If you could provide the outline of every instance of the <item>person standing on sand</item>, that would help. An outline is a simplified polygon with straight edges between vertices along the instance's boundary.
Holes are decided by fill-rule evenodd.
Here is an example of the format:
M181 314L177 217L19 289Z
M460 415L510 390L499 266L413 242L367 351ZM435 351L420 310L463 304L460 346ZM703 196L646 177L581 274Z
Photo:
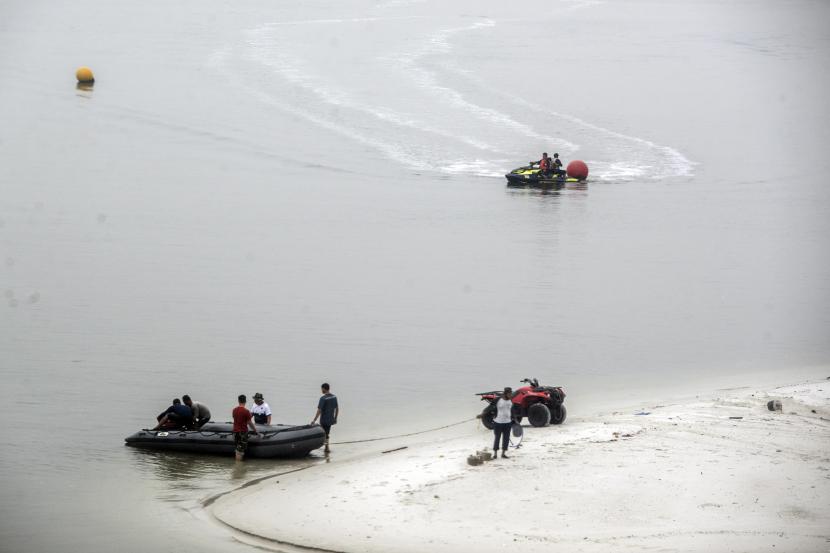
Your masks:
M252 414L246 407L247 398L244 394L238 396L238 406L232 410L233 424L233 431L236 455L236 461L243 461L247 449L248 441L248 428L250 428L256 436L258 432L252 419Z
M329 452L329 437L331 426L337 423L337 419L339 414L339 409L337 397L330 393L330 387L328 383L323 383L321 386L322 395L318 402L318 408L311 423L313 426L319 417L320 419L320 424L325 432L325 452Z
M496 416L494 420L494 459L498 457L499 443L501 439L502 453L502 458L507 458L506 454L509 442L511 429L513 423L512 410L512 388L506 387L503 392L502 397L497 400L496 407Z

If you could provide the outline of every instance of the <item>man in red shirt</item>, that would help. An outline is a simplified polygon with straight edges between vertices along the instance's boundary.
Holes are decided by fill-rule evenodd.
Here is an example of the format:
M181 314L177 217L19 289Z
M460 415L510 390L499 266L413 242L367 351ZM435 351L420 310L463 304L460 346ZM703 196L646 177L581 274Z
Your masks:
M246 395L238 395L238 406L234 408L232 412L233 422L233 431L236 450L236 461L243 461L248 444L248 426L252 430L255 435L259 435L253 421L251 412L245 407L247 400Z

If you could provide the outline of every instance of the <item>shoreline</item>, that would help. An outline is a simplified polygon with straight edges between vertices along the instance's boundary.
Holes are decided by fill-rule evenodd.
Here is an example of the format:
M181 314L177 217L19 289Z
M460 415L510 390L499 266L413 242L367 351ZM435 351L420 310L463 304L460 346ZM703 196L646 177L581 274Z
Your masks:
M389 442L368 451L323 463L295 473L266 477L203 502L209 516L230 530L237 540L262 548L285 551L388 552L499 550L517 546L529 551L551 550L602 551L612 548L664 548L688 551L755 550L777 546L788 551L817 551L830 545L830 393L829 380L817 380L760 391L748 387L713 391L712 396L675 403L655 402L644 410L629 407L601 415L567 421L560 427L533 428L526 426L522 447L508 459L493 460L475 468L466 464L466 456L491 444L493 434L483 428L463 435L434 435L432 443L409 441L404 449L382 454L380 449L393 449ZM783 399L783 412L767 411L766 399Z

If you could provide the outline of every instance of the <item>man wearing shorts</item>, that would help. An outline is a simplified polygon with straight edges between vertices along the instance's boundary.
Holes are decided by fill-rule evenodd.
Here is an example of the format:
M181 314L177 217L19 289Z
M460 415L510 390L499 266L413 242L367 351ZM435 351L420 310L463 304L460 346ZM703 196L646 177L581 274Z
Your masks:
M325 442L325 452L329 452L329 437L331 426L337 423L337 419L339 414L339 408L336 396L330 393L330 387L328 383L323 383L321 386L322 397L319 399L317 411L311 423L313 426L319 418L321 426L325 432L326 437Z
M259 435L253 421L251 412L245 407L247 400L246 395L238 395L238 406L232 410L233 424L233 431L236 455L236 461L243 461L247 449L248 441L248 427L252 430L255 435Z

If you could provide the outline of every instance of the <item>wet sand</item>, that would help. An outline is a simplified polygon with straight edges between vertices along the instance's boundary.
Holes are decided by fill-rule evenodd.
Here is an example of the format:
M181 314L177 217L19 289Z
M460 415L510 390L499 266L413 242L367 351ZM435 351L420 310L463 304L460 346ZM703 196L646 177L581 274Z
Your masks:
M209 508L214 518L235 531L237 539L263 547L283 550L290 545L347 552L496 551L519 547L524 551L680 550L685 551L814 551L825 550L830 542L830 451L830 381L824 380L762 391L751 388L725 390L679 402L629 407L595 417L568 421L560 427L526 428L521 449L511 451L512 456L473 467L466 463L467 455L491 444L491 434L482 428L463 437L442 438L383 455L377 451L349 461L318 465L308 470L274 477L219 498ZM783 400L783 412L770 412L765 403L774 397Z

